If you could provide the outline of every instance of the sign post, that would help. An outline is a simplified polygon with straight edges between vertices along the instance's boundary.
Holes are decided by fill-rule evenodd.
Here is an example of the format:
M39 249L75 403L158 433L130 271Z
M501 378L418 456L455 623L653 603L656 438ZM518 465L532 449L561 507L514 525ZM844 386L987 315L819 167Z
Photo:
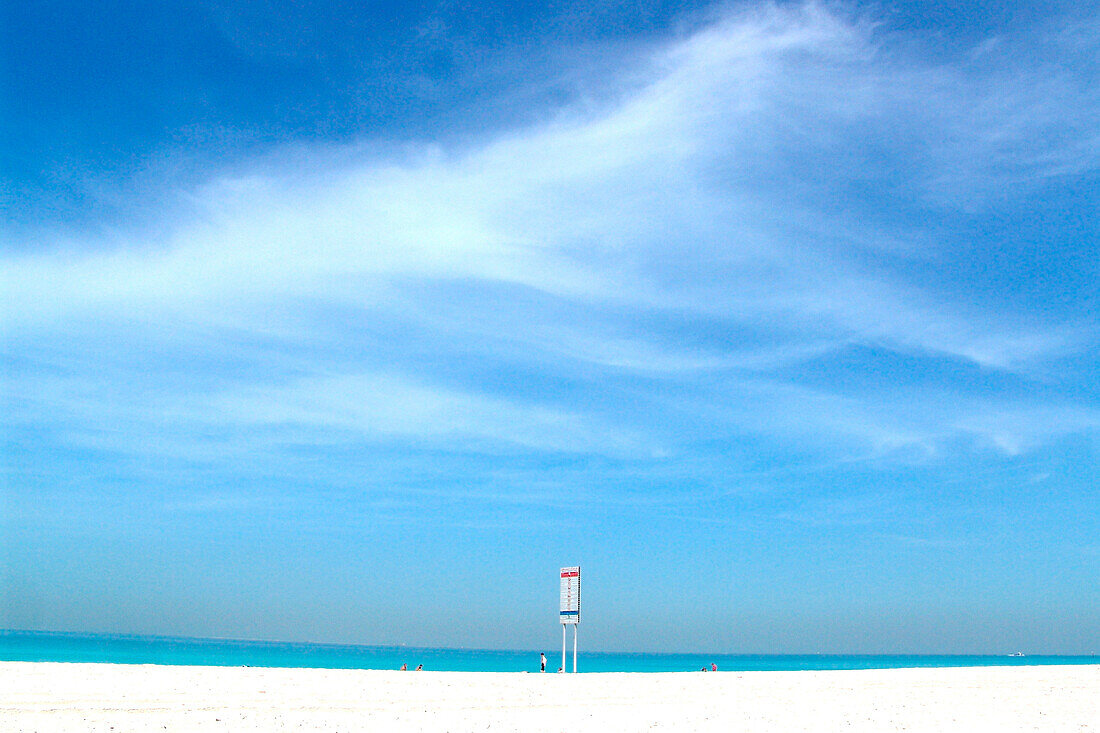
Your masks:
M566 625L572 625L574 629L573 640L573 670L575 674L577 667L577 634L580 618L580 566L560 568L560 617L563 633L562 662L562 670L565 670L566 652Z

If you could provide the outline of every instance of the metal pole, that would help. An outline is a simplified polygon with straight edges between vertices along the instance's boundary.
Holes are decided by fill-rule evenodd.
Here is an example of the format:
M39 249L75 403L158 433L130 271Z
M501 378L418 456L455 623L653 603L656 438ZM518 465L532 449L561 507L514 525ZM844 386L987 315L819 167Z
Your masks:
M574 624L574 634L573 657L573 673L576 673L577 669L577 632L579 628L579 624Z
M561 670L564 671L566 662L566 624L563 623L562 626L563 636L562 657Z

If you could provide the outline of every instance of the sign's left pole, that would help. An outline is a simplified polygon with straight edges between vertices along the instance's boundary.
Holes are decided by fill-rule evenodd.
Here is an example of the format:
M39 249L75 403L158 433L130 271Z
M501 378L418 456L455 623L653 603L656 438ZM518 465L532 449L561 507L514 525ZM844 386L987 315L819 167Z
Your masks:
M564 671L566 662L566 624L562 623L563 640L562 653L562 657L561 670Z

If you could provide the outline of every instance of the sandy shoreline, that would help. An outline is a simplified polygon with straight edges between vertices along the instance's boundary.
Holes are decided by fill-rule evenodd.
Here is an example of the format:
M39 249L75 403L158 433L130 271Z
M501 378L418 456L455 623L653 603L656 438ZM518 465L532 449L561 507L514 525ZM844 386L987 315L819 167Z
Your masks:
M783 672L548 674L429 672L0 662L0 727L7 731L317 730L545 731L668 730L985 730L1100 731L1100 665Z

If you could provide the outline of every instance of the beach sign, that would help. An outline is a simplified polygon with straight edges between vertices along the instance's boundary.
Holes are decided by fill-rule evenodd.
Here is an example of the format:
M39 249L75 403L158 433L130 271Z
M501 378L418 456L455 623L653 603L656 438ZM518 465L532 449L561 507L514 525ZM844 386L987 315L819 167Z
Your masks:
M560 617L562 628L562 666L561 671L565 671L566 655L566 628L571 625L573 629L573 672L577 672L577 633L579 628L580 612L580 566L575 566L560 568Z
M580 619L580 566L560 568L560 618L562 624L578 624Z

